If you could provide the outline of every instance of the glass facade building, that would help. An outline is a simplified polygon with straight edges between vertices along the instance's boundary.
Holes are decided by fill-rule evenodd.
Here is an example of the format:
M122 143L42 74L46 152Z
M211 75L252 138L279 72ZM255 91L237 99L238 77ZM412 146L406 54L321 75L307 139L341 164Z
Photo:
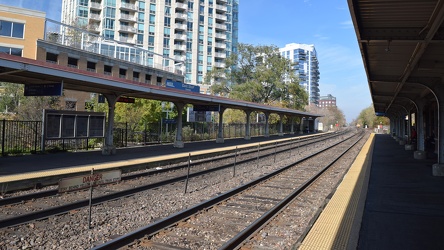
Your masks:
M164 58L156 57L147 60L158 60L147 63L148 65L155 64L161 64L166 67L181 65L185 76L185 82L192 84L202 84L206 73L214 67L224 68L227 57L233 52L237 52L238 34L238 6L239 0L62 0L62 23L83 27L92 33L99 34L105 38L139 46L156 54L164 55Z
M319 64L316 51L314 45L292 43L287 45L283 48L279 49L282 56L292 61L294 66L293 67L297 76L298 76L300 81L300 85L306 90L309 96L309 103L312 103L318 105L320 97L319 81L320 79Z

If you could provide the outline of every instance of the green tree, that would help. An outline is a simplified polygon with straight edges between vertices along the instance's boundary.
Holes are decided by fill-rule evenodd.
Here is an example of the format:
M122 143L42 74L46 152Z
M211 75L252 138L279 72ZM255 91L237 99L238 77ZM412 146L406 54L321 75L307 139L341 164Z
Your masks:
M12 83L7 83L3 82L1 84L3 91L0 101L0 109L3 112L14 113L14 119L23 120L42 120L42 113L43 109L60 109L60 97L56 96L24 96L24 85L20 84Z
M358 126L364 127L366 124L368 128L373 128L377 126L378 125L389 125L390 121L387 117L378 117L375 115L375 111L373 105L370 105L370 106L361 111L357 119L354 123Z
M3 92L1 96L0 103L0 110L3 112L10 112L14 113L18 110L17 109L20 104L21 100L23 100L23 85L19 84L2 82L1 84L2 92Z
M212 84L211 89L212 93L233 98L257 103L274 104L280 103L280 106L296 109L301 109L308 104L308 96L304 89L300 86L291 61L281 56L279 50L276 46L255 46L247 44L239 44L239 52L231 54L231 56L226 60L225 69L215 68L206 74L205 81L206 84Z

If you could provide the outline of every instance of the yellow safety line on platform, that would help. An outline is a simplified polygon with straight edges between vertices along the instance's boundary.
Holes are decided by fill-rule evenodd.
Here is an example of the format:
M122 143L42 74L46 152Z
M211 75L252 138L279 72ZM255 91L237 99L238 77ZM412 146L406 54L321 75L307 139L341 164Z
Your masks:
M93 167L95 171L123 167L138 164L143 164L156 162L168 159L172 159L183 158L188 157L189 153L191 153L191 156L195 156L218 152L221 151L226 151L235 150L236 146L230 146L228 147L218 148L191 152L181 153L160 156L154 157L150 157L128 160L117 161L113 162L93 164L73 166L64 168L29 172L21 174L16 174L10 175L0 176L0 183L5 183L24 180L46 177L83 172L89 172ZM265 142L257 143L251 143L237 146L237 148L240 149L251 147L259 145L263 146L277 142L282 142L292 140L300 137L294 137L292 138L286 138L269 141ZM306 136L300 136L305 138L314 136L316 135L308 135Z
M301 244L299 250L343 249L347 249L352 231L352 227L358 211L358 204L362 195L362 189L365 183L367 170L370 167L374 142L374 134L371 134L369 138L355 160L331 199L316 221L315 223Z

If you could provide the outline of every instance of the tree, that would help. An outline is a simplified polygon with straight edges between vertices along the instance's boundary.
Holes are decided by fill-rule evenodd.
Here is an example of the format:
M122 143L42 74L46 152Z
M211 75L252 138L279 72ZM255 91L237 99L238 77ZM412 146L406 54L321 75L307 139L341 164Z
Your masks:
M339 108L335 107L330 107L326 109L322 109L313 104L312 104L307 107L306 108L307 111L318 114L323 115L323 116L318 118L319 122L323 124L325 129L328 128L335 127L337 123L339 127L341 127L346 124L346 121L344 113Z
M24 96L24 89L23 85L19 84L11 83L7 83L3 82L2 84L4 92L1 98L0 104L0 108L3 112L14 113L15 115L15 119L24 120L42 120L42 113L43 109L60 109L60 96Z
M281 56L279 50L276 46L255 46L247 44L239 44L239 52L231 54L231 56L226 60L225 69L215 68L206 74L205 81L206 84L212 84L211 89L212 93L230 98L243 100L257 103L272 104L280 103L280 106L296 109L301 109L308 104L308 96L304 89L300 86L291 61Z
M370 105L370 106L361 111L356 121L355 121L357 126L365 127L367 125L368 128L373 128L378 125L388 125L390 122L388 118L386 117L378 117L375 115L375 111L373 105Z

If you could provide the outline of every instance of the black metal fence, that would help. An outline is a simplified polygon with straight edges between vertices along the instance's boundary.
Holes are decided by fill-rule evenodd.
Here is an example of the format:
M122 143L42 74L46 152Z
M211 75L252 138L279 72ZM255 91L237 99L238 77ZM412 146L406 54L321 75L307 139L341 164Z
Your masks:
M33 154L42 152L42 121L19 121L3 120L0 122L1 140L1 156L11 155ZM138 124L122 123L114 123L113 139L115 147L129 147L139 145L144 145L166 143L173 142L175 138L176 124L147 123L142 125ZM45 152L67 151L97 149L102 147L105 138L90 138L88 139L55 139L45 141ZM191 141L214 140L217 138L218 128L218 123L195 122L195 123L183 123L183 141L187 142ZM224 138L245 137L245 124L223 124ZM253 123L250 127L250 132L251 136L257 136L264 135L265 131L265 125L261 123ZM270 124L269 129L270 135L277 134L279 130L279 124ZM285 124L284 129L285 133L290 132L290 126ZM295 125L295 131L299 126Z

